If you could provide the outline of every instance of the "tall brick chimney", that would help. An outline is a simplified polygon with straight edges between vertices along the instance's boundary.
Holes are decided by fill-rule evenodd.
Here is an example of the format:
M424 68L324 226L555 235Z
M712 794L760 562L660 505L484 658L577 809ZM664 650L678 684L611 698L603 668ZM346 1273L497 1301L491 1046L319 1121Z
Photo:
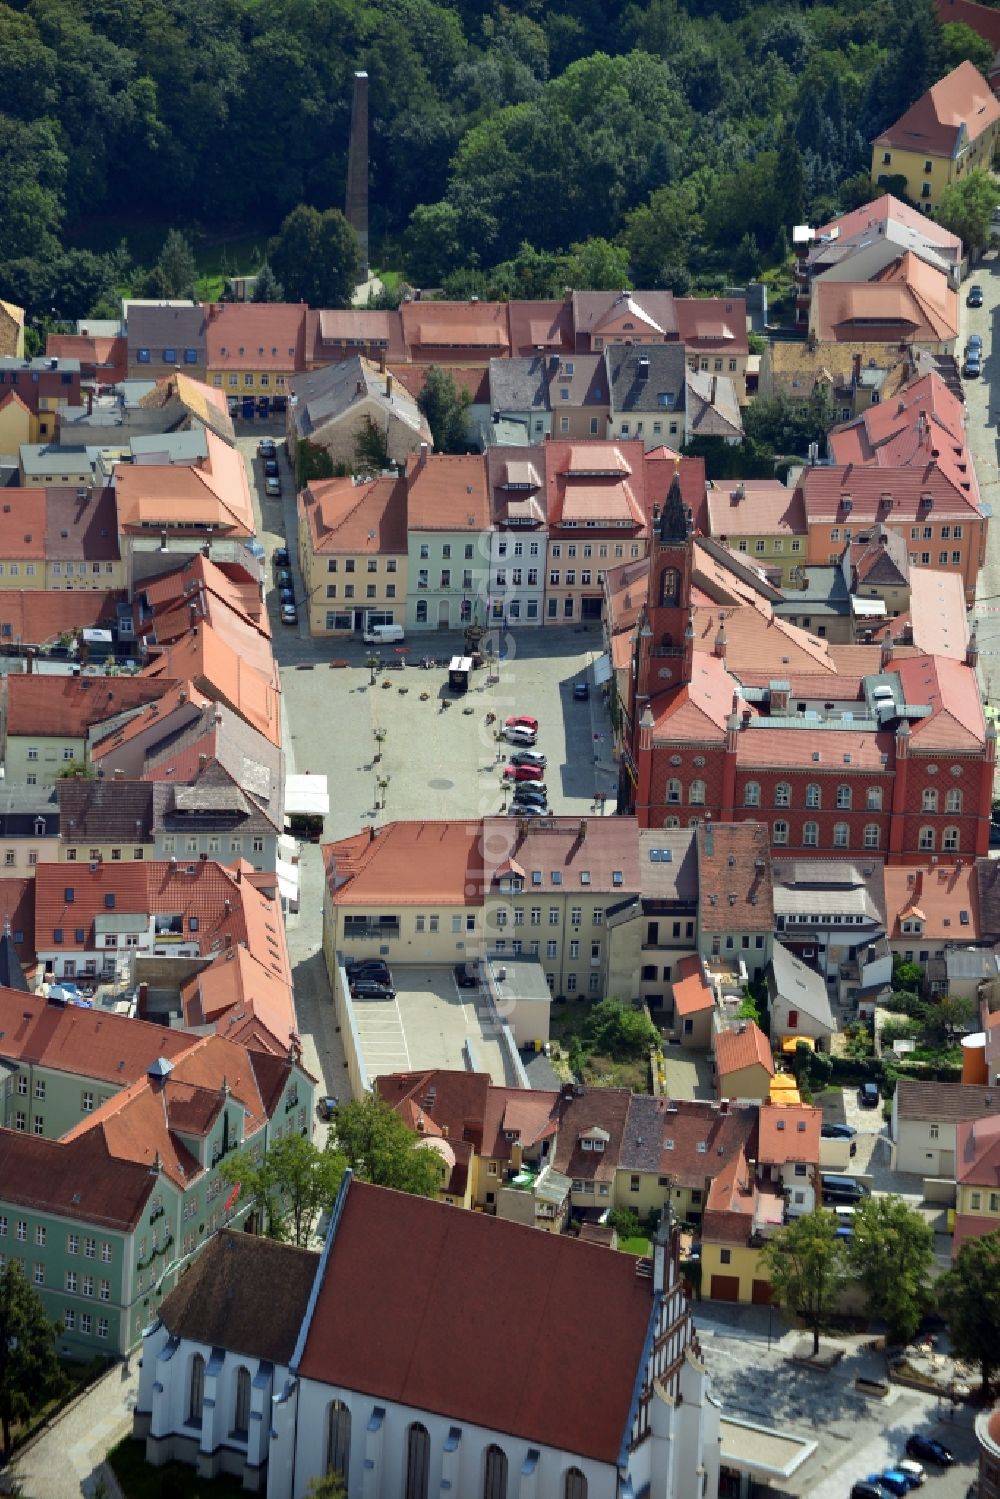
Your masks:
M345 216L357 234L361 246L363 259L363 273L367 276L369 265L369 181L368 112L368 74L363 70L354 74L347 181Z

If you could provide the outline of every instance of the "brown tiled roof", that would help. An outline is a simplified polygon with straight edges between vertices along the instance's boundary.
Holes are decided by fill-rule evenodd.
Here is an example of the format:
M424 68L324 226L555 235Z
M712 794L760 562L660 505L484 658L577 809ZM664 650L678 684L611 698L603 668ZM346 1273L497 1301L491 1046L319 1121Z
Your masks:
M726 824L698 827L699 924L706 932L761 931L770 934L773 929L773 899L768 828L760 823Z
M745 300L741 298L691 298L676 298L674 304L679 339L691 350L723 352L732 355L746 355L749 349Z
M507 304L500 302L438 302L421 300L404 303L400 309L404 338L412 358L433 358L435 363L448 358L448 351L457 352L468 350L483 358L510 352Z
M629 1089L584 1087L571 1095L564 1091L564 1100L560 1108L559 1131L552 1162L556 1170L571 1178L597 1182L612 1182L619 1162L631 1095ZM608 1137L601 1150L584 1149L580 1139L593 1130L604 1131Z
M669 1176L673 1185L702 1190L707 1180L717 1174L724 1164L748 1148L757 1124L757 1109L752 1107L723 1105L717 1102L680 1100L634 1095L630 1101L619 1164L623 1171L637 1171Z
M291 1360L320 1259L318 1253L249 1234L224 1232L215 1235L158 1308L159 1319L173 1336L224 1347L233 1353L286 1366Z
M82 500L73 486L50 486L46 492L45 548L47 561L80 560L90 563L118 562L120 558L115 492L110 488L94 493L87 491L88 498Z
M19 736L33 735L72 738L85 737L89 727L160 698L174 683L163 678L152 680L141 677L60 676L21 674L6 677L7 703L7 734Z
M997 1232L1000 1228L1000 1216L958 1212L955 1216L951 1253L953 1260L957 1258L962 1247L969 1242ZM994 1415L991 1419L991 1424L1000 1424Z
M817 1164L819 1160L822 1118L822 1109L802 1105L784 1106L765 1104L759 1110L758 1148L757 1158L761 1163L781 1165L791 1162Z
M368 905L374 900L388 905L440 903L474 906L482 904L484 879L481 823L477 820L437 822L423 820L391 823L325 846L322 852L334 906Z
M376 1090L381 1098L397 1112L412 1132L428 1141L447 1140L455 1159L446 1189L452 1193L463 1191L466 1184L472 1149L482 1155L490 1080L488 1074L467 1073L443 1069L431 1069L426 1071L384 1075L376 1079Z
M85 842L96 843L144 843L152 840L154 787L143 781L62 778L57 782L56 790L60 814L60 835L63 843Z
M994 860L987 857L975 860L976 882L980 916L981 940L994 946L1000 940L1000 860Z
M808 531L806 515L800 490L791 490L776 480L730 480L709 486L707 501L710 535L724 539L729 535L771 535L805 537Z
M298 1370L303 1377L361 1392L608 1463L616 1463L627 1431L633 1390L643 1374L644 1347L653 1307L649 1280L636 1275L636 1259L589 1244L351 1180L326 1261Z
M926 243L946 252L957 263L962 257L961 239L937 224L929 217L890 194L883 195L826 223L815 230L816 241L834 236L843 241L873 229L883 233L887 224L894 223L916 231ZM945 8L952 4L962 5L969 4L971 0L937 0ZM972 7L995 17L996 12L977 6ZM1000 20L996 20L999 46L1000 48Z
M560 301L510 301L509 306L511 357L528 357L542 348L549 352L564 352L572 356L574 349L574 337L572 303L566 299Z
M267 640L259 634L255 640L248 628L242 631L227 630L225 634L202 619L198 626L165 647L145 671L150 682L166 677L178 681L192 681L206 696L225 703L274 744L279 744L281 737L280 706L280 677Z
M0 1191L6 1202L80 1222L128 1232L137 1225L156 1182L147 1165L115 1158L96 1129L74 1139L50 1140L0 1128Z
M720 1079L756 1064L763 1066L772 1077L774 1068L769 1041L754 1021L740 1021L735 1028L723 1030L717 1034L714 1041L716 1070Z
M948 940L964 946L978 942L980 934L978 899L979 885L974 865L964 865L960 862L954 865L886 866L884 873L886 904L886 926L888 939L899 941L904 937L901 922L908 917L915 917L923 923L922 940Z
M855 525L883 518L883 495L890 494L893 499L892 518L895 525L901 520L909 523L923 518L922 495L931 496L935 518L967 520L977 517L978 511L970 497L948 479L936 462L923 465L889 468L861 465L809 467L805 471L800 482L809 523L836 523L844 514L844 499L851 501L850 519Z
M634 817L560 817L525 821L503 817L483 819L486 879L492 886L499 878L504 864L511 858L525 870L524 887L527 893L533 889L625 895L640 890L637 825Z
M971 61L963 61L944 78L932 86L893 124L875 138L875 147L886 146L917 153L952 158L955 153L961 126L965 126L967 140L972 143L1000 118L1000 107L983 76Z
M203 594L209 594L268 633L267 610L263 607L259 582L237 564L218 565L198 552L186 560L180 567L143 581L136 591L143 594L149 607L157 617L181 604L197 603L200 607Z
M118 528L148 534L150 529L165 528L208 529L247 538L255 533L255 519L243 455L209 429L204 430L208 457L196 463L160 463L118 464L115 475Z
M31 878L0 877L0 930L9 921L14 945L18 958L26 970L34 969L36 957L35 934L35 879Z
M84 332L77 334L60 334L48 333L46 337L46 356L62 359L75 359L79 362L83 379L95 379L102 385L117 384L128 376L127 341L125 337L97 336Z
M933 1122L954 1122L992 1116L1000 1116L1000 1089L983 1086L950 1082L901 1080L897 1081L896 1106L899 1119Z
M405 555L407 550L407 485L403 478L381 477L358 485L350 478L313 481L300 492L298 502L300 521L307 526L313 552L362 555Z

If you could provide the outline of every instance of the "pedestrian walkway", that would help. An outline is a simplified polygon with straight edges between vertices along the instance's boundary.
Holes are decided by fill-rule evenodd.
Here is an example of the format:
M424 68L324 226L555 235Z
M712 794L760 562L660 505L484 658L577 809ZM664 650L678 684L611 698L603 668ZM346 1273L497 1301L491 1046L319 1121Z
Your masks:
M11 1474L20 1484L24 1499L80 1499L81 1494L91 1499L102 1477L97 1471L109 1451L130 1432L138 1385L138 1368L126 1363L115 1365L57 1418L39 1433L15 1459L11 1466Z

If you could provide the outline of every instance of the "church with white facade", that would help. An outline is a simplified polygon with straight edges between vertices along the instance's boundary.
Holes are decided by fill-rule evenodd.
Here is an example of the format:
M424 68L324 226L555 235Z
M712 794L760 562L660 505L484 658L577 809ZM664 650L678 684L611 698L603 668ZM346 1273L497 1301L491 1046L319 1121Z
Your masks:
M342 1476L349 1499L693 1499L718 1493L720 1411L713 1400L677 1272L676 1247L662 1234L650 1263L615 1250L361 1183L346 1173L321 1254L222 1230L165 1300L144 1338L134 1429L151 1464L186 1461L207 1477L226 1471L269 1499L305 1499L311 1478L332 1471Z

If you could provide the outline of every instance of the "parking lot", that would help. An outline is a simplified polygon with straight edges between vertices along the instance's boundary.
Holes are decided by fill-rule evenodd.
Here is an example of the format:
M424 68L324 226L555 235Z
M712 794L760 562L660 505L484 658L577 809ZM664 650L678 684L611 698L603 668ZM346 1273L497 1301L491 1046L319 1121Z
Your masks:
M369 1078L394 1072L436 1067L464 1070L468 1056L474 1058L476 1071L486 1071L499 1086L514 1082L505 1054L497 1038L489 1008L480 1008L478 989L460 989L450 966L393 964L394 999L351 997L350 1005L360 1046L363 1068Z

